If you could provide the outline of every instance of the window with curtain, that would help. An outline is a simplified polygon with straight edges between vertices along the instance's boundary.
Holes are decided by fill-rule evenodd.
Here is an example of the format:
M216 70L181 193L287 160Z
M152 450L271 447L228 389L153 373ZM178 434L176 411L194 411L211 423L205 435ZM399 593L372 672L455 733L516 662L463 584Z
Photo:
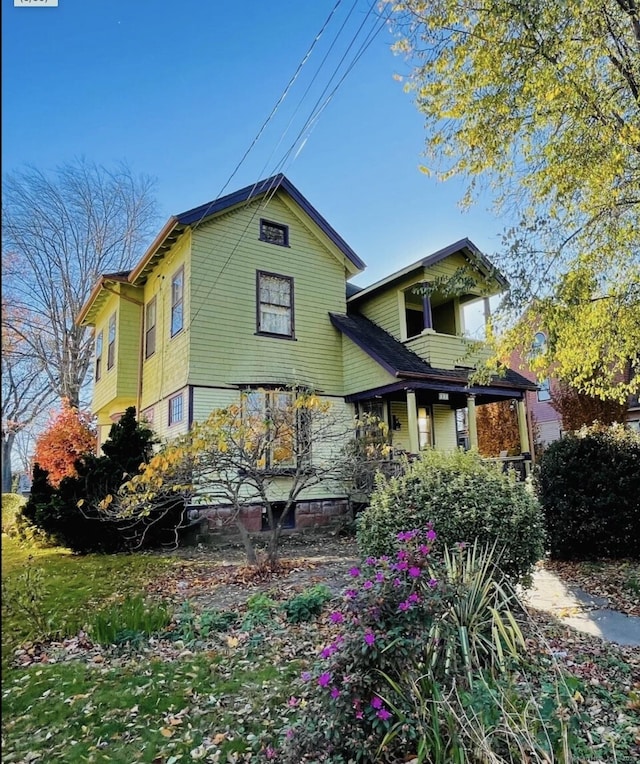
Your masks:
M259 271L257 275L257 300L258 304L257 319L257 332L261 333L293 338L293 278Z

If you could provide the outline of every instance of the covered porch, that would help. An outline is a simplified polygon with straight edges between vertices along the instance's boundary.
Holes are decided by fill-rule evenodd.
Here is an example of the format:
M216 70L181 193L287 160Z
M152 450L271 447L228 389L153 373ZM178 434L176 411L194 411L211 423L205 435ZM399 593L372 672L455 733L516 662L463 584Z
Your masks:
M505 464L505 469L514 469L523 478L530 473L533 448L531 427L527 414L525 389L518 389L510 385L482 386L469 386L449 380L410 380L406 379L386 386L350 395L347 400L353 403L359 416L366 413L376 416L388 425L388 439L392 447L391 461L404 454L413 459L424 449L433 448L442 451L451 451L457 448L472 449L478 447L477 410L479 406L506 400L511 401L517 413L520 455L508 456L505 452L497 460Z

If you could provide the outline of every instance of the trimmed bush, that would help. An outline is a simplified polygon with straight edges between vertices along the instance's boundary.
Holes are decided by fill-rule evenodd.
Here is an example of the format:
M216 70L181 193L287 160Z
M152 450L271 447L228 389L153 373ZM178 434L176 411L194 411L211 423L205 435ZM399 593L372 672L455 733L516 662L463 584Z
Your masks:
M2 533L23 545L45 548L56 545L54 540L44 531L32 522L24 513L27 502L26 498L17 494L2 494Z
M2 533L12 537L16 537L16 518L19 513L26 502L25 498L17 494L6 493L2 495Z
M542 456L536 472L536 486L545 517L549 550L555 559L640 558L640 436L618 425L606 428L597 425L566 436L548 446Z
M483 545L495 545L501 553L501 569L514 582L527 582L533 567L543 554L543 518L536 498L525 484L517 482L513 474L503 474L500 465L482 460L476 453L460 451L445 453L430 450L424 452L420 460L410 465L404 475L386 480L380 477L368 508L358 516L357 540L363 555L393 554L397 549L397 534L407 528L423 528L431 524L438 529L439 541L446 547L460 542L473 543L477 539Z

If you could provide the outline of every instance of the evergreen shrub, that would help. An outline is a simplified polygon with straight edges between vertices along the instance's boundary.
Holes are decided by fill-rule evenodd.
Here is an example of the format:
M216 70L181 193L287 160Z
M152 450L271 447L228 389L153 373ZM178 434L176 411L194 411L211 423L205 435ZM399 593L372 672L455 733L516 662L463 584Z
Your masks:
M640 558L640 436L618 424L608 427L595 425L564 437L552 443L545 449L537 468L535 481L545 520L550 554L554 559Z
M98 506L108 495L115 495L123 482L139 472L140 466L150 458L154 439L153 432L136 421L135 408L130 407L116 424L111 427L109 438L102 446L104 456L84 455L75 465L77 476L63 478L56 489L49 483L47 471L35 464L30 498L23 510L24 517L60 544L78 553L99 552L109 553L176 542L178 532L185 524L185 506L181 498L177 497L174 507L151 508L148 517L138 524L106 517Z
M424 452L419 460L411 464L404 475L387 479L378 476L376 488L371 497L370 506L357 517L357 540L362 555L394 554L397 549L397 534L407 528L421 528L431 523L438 529L439 541L445 547L462 542L472 544L477 540L482 545L496 545L502 570L511 581L527 583L534 565L544 552L542 512L528 484L517 482L514 473L503 473L499 464L483 460L477 453L459 450L449 454L430 450Z

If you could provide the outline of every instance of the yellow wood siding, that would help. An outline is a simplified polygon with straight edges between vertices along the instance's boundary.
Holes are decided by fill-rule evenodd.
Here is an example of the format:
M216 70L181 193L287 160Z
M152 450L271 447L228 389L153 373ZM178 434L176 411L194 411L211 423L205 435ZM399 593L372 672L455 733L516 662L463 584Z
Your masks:
M462 255L456 254L394 283L387 289L355 303L362 314L394 336L396 339L405 340L407 336L404 314L404 292L414 286L433 279L451 277L459 268L470 267L468 262ZM449 322L447 329L455 333L461 333L463 327L459 301L454 299L455 323ZM479 275L477 284L481 281Z
M148 304L152 298L156 297L156 348L155 353L143 361L143 380L141 409L144 410L160 401L164 401L187 385L189 371L190 301L190 277L191 273L190 250L191 233L187 232L176 243L169 252L149 275L144 286L144 304ZM184 267L183 317L183 329L172 338L170 334L172 277Z
M392 442L393 447L401 450L410 451L409 428L407 406L405 402L401 401L392 401L390 405L391 409L391 422L395 416L400 423L401 430L391 430Z
M433 413L434 441L434 448L439 451L454 451L457 447L456 423L455 416L455 411L448 406L439 404L432 405Z
M265 208L261 202L231 212L200 227L193 235L192 256L192 317L189 383L196 385L226 386L251 382L301 384L320 389L328 394L340 394L342 389L341 344L339 334L330 323L328 312L345 313L345 268L276 196ZM295 340L256 335L256 274L258 270L293 278ZM260 218L289 226L289 247L259 241Z
M375 388L398 381L396 377L391 374L344 335L342 341L343 346L344 370L344 394L347 395Z
M405 345L411 350L437 368L446 369L452 369L456 366L475 367L482 361L487 359L491 353L485 349L479 349L473 344L461 337L446 335L428 331L419 336L406 340Z
M102 370L101 378L94 383L92 410L98 415L98 425L106 425L112 423L111 416L122 412L129 406L136 405L139 375L139 359L141 308L137 303L141 300L141 290L128 285L119 284L116 288L119 294L110 294L96 318L94 337L103 332ZM115 313L116 319L116 334L113 366L108 370L109 321ZM95 376L95 357L92 371Z

